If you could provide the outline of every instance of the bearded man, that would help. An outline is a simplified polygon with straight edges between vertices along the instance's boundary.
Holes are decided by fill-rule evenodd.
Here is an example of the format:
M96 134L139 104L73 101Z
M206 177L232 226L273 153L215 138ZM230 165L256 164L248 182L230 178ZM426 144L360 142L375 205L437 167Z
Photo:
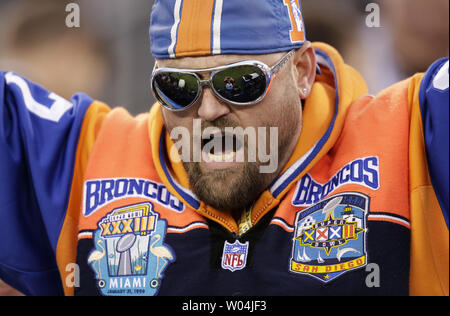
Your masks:
M0 277L26 294L109 295L394 295L448 294L448 58L437 61L429 70L386 89L376 97L368 95L365 83L356 70L345 64L338 52L327 44L307 42L300 4L298 0L272 1L156 0L150 28L151 49L156 61L150 85L158 102L149 113L132 118L123 108L113 109L80 93L68 102L13 73L0 74L0 161L1 175L0 212L5 229L0 232ZM73 270L80 274L76 282L70 282ZM232 90L226 88L226 80L234 82ZM369 278L367 270L381 272Z

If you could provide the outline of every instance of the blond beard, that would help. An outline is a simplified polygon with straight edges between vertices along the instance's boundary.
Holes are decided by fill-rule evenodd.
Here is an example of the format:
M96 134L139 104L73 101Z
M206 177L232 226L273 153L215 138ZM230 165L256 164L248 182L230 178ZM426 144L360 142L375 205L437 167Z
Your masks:
M184 166L187 172L191 188L198 198L202 201L218 210L238 214L243 210L251 206L268 187L281 171L284 165L279 165L275 173L260 173L261 162L250 162L246 161L236 166L236 167L224 170L204 170L199 162L183 162ZM293 131L297 130L298 124L301 124L301 115L297 118L293 117L287 110L274 125L278 125L283 124L279 138L278 154L287 162L286 156L292 154L287 152L290 142L294 136ZM236 127L236 124L220 117L217 121L202 123L202 130L208 127L215 127L219 128L228 127ZM266 130L269 130L269 124L265 124ZM291 108L287 104L285 108ZM246 143L246 151L248 147Z

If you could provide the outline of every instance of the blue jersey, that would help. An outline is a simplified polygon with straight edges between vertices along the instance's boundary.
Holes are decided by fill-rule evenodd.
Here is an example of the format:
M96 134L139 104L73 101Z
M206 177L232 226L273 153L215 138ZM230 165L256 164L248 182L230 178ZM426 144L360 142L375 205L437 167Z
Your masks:
M87 96L80 94L74 96L70 102L13 73L0 73L0 189L0 216L5 227L0 231L0 277L26 294L35 295L62 294L61 282L55 260L56 246L63 221L70 191L76 150L80 131L86 111L92 102Z

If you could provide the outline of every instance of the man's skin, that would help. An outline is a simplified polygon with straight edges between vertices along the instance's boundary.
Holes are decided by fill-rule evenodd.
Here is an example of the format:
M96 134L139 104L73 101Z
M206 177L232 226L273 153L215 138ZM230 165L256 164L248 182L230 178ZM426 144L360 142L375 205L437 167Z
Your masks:
M23 294L22 294L16 290L6 284L2 281L0 279L0 296L23 296Z
M245 163L233 162L218 162L183 163L187 170L192 189L199 199L224 212L232 212L236 220L245 208L250 206L280 173L290 157L297 143L302 127L302 100L307 98L315 81L316 67L316 57L311 42L306 42L302 48L298 49L295 53L281 69L274 79L269 92L261 102L250 106L240 107L229 104L218 99L208 86L204 86L202 95L195 105L184 111L178 112L171 112L163 107L163 116L168 132L177 127L187 128L192 136L193 130L193 119L202 119L202 130L206 127L217 127L222 130L226 127L278 127L279 144L278 153L278 167L275 172L267 174L257 173L258 167L247 172L247 180L244 175ZM166 67L184 69L203 69L215 67L246 60L258 60L271 67L284 56L285 52L265 55L223 55L195 57L188 57L177 59L157 60L158 68ZM202 79L208 79L210 74L204 73Z

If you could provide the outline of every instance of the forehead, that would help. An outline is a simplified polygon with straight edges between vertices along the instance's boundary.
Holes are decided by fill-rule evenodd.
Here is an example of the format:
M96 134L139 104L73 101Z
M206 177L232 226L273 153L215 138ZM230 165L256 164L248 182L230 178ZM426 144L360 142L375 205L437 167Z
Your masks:
M190 57L186 57L174 59L157 59L158 67L165 67L185 69L198 69L211 68L229 64L249 60L256 60L264 63L269 66L273 66L285 53L273 53L275 54L257 55L218 55L208 56Z

